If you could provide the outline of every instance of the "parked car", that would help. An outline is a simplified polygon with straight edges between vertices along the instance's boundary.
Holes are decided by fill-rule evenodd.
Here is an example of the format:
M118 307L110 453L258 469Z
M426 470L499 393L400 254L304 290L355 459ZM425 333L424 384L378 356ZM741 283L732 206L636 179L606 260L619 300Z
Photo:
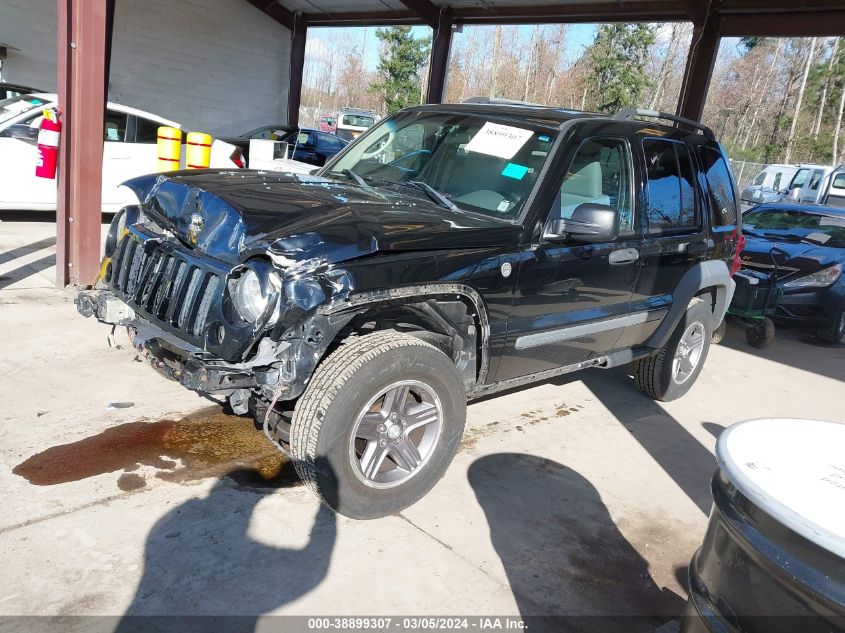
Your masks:
M335 130L336 135L345 140L350 141L358 137L365 131L376 123L380 118L374 111L368 110L349 108L344 108L339 112Z
M814 165L806 167L801 167L808 170L807 175L800 187L794 187L788 195L783 196L782 201L788 201L793 200L801 204L819 204L827 188L830 176L834 170L832 166Z
M317 166L322 166L331 158L344 148L348 142L334 135L309 128L292 128L288 126L266 126L241 137L226 137L225 140L240 147L248 163L249 155L249 139L254 138L261 138L275 140L287 143L290 147L289 159Z
M337 117L332 115L325 115L320 118L318 125L320 131L333 134L336 133L337 127Z
M740 194L742 213L759 204L779 201L792 184L793 178L799 173L799 167L794 165L774 164L765 167Z
M543 107L475 103L412 107L380 122L313 176L257 172L202 172L138 178L127 183L143 202L117 215L109 231L103 275L96 290L79 294L80 313L127 326L134 346L164 374L193 390L227 396L235 413L252 413L282 450L290 453L302 478L320 495L336 476L338 490L325 501L346 515L366 519L396 512L421 498L443 474L461 441L468 399L586 368L608 368L629 363L639 389L657 400L674 400L689 391L705 364L713 325L721 322L733 293L732 271L739 267L738 199L725 153L709 128L671 115L658 115L677 125L641 120L637 111L623 111L612 117ZM180 204L188 192L201 192L191 204Z
M841 165L831 173L828 179L826 188L820 200L822 204L838 207L845 207L845 165Z
M34 176L37 158L37 138L44 108L57 106L56 94L31 93L0 102L0 209L41 210L54 210L56 206L56 181ZM181 128L180 124L137 109L114 103L108 103L105 117L102 188L102 212L114 212L129 204L137 204L138 200L130 189L121 186L125 180L155 171L157 154L157 129L161 126ZM212 146L211 167L241 168L240 149L216 139Z
M44 91L31 87L18 84L14 84L5 82L0 82L0 102L17 97L21 95L35 93L40 93ZM2 108L2 103L0 103L0 108Z
M800 205L793 203L778 203L759 206L744 215L743 232L747 241L742 256L743 268L769 273L777 264L778 284L782 292L775 313L775 320L794 325L816 333L820 338L833 343L842 341L845 336L845 280L841 274L845 260L845 210L821 205Z

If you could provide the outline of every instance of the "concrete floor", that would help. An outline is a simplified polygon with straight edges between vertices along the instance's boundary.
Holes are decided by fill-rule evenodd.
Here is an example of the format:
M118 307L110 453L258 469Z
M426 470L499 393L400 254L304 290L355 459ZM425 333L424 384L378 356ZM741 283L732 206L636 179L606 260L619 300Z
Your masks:
M107 327L76 315L71 293L54 290L54 223L0 213L0 554L0 615L233 615L288 614L641 615L645 619L627 621L621 631L651 631L679 615L684 603L686 567L703 536L710 504L709 480L716 466L711 450L721 429L739 420L775 415L840 420L845 347L826 347L799 333L784 331L765 352L747 347L739 329L732 328L724 344L712 347L706 368L693 391L680 401L661 405L640 394L624 371L595 370L471 404L466 439L445 477L424 500L397 516L369 522L352 521L327 511L305 490L249 420L222 415L213 404L158 376L126 347L108 348ZM107 409L109 403L131 403L130 408ZM575 618L585 631L593 620Z

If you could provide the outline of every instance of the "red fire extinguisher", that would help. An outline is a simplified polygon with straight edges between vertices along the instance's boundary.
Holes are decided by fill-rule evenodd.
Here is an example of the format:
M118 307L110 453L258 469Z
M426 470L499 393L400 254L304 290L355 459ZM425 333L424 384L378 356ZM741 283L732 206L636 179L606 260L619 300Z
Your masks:
M60 136L62 125L56 112L51 109L46 109L40 125L37 142L38 156L35 173L38 178L55 179L57 170Z

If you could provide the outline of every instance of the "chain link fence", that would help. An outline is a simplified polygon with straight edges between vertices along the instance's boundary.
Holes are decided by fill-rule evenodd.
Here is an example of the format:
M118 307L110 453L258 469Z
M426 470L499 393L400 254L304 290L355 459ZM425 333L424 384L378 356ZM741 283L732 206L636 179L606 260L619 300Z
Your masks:
M760 163L744 161L739 161L731 160L731 165L740 191L744 190L758 173L768 165L764 163Z

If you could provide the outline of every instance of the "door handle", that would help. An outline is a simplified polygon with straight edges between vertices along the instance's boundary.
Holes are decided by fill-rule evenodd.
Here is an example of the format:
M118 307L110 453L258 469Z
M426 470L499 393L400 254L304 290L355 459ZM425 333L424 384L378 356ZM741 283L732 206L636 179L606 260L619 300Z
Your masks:
M626 249L613 250L608 257L609 263L613 265L622 265L632 263L639 259L639 251L634 248L624 248Z

